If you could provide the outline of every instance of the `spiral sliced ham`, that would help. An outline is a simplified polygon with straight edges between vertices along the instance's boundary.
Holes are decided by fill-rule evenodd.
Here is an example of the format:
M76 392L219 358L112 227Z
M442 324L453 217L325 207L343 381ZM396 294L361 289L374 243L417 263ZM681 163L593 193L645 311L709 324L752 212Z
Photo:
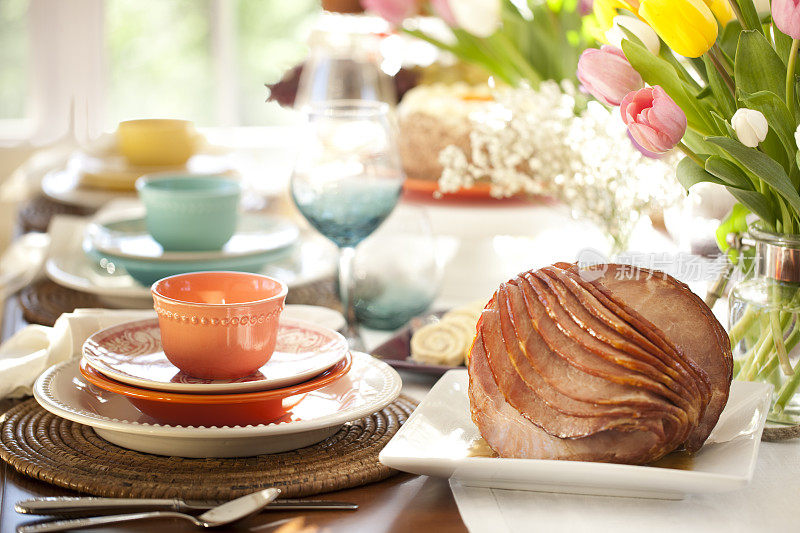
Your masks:
M727 334L704 303L683 284L662 273L620 265L604 265L582 272L574 265L562 263L525 273L500 286L484 310L470 354L469 367L470 378L469 395L473 419L489 445L502 457L596 461L645 464L681 447L693 452L700 448L715 424L726 402L732 376L732 361Z

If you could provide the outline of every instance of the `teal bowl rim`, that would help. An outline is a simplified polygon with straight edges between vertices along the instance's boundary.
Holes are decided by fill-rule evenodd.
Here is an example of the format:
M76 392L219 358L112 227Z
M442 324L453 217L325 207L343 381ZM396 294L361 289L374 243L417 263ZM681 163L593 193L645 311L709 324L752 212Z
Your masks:
M241 194L242 188L239 182L231 178L221 174L162 173L145 175L137 179L135 183L136 190L141 195L144 191L149 195L157 195L161 197L174 197L176 193L180 193L180 197L184 198L189 197L206 198L233 197ZM191 181L198 183L204 183L219 186L198 189L168 188L160 188L154 185L159 183L172 182L186 182Z

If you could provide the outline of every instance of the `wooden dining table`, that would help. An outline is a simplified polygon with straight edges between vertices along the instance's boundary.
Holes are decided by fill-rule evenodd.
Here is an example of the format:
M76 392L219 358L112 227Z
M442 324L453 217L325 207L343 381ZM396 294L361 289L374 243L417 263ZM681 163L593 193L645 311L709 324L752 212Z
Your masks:
M318 495L310 498L352 502L360 505L357 511L299 511L293 512L267 511L217 531L290 532L404 532L416 532L459 533L467 531L459 513L447 480L400 473L385 480L355 488ZM28 477L16 471L7 463L0 461L0 533L11 533L20 525L46 518L16 513L14 503L28 498L58 496L78 496L82 494ZM128 523L91 529L98 532L121 531L150 531L168 530L172 532L197 531L190 523L177 519ZM12 297L6 301L0 333L0 342L26 325L16 299ZM417 394L423 388L432 386L436 379L403 373L403 378L413 382ZM0 413L24 400L0 400Z

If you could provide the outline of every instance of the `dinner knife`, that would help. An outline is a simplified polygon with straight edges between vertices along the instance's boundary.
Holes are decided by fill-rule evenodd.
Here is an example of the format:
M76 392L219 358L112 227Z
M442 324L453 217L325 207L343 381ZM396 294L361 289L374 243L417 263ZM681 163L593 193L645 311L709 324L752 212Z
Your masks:
M19 501L15 505L15 509L18 513L55 516L68 515L116 512L133 510L165 510L181 512L207 510L222 504L225 500L197 500L121 498L77 497L44 497ZM307 510L358 510L358 505L352 503L336 501L285 499L275 501L264 507L262 511Z

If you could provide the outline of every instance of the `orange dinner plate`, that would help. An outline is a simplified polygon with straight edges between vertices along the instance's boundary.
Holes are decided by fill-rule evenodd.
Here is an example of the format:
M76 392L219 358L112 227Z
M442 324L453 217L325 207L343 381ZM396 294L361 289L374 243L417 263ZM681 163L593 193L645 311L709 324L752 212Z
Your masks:
M187 394L150 390L129 385L110 379L90 366L83 358L80 363L80 373L92 384L104 390L125 396L142 412L162 422L173 425L194 426L237 426L253 425L277 422L304 398L304 394L321 388L338 380L349 372L352 362L352 356L348 353L344 359L318 376L305 382L287 387L262 391L232 394Z

